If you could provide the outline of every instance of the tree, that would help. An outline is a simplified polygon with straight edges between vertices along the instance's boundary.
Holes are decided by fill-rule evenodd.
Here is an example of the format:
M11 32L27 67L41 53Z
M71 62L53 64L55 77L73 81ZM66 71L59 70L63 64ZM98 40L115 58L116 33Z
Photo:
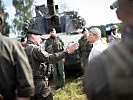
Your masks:
M14 18L13 23L14 29L18 31L20 33L17 33L21 35L20 32L21 33L23 25L23 22L28 19L32 17L32 14L31 7L33 4L33 0L14 0L12 1L14 8L15 6L16 11L15 16L15 20Z
M3 13L4 17L4 27L2 28L2 32L1 33L6 36L8 36L10 29L9 31L10 27L9 24L6 22L7 21L5 20L9 18L9 14L6 12L5 11L5 7L2 1L3 0L0 0L0 11Z

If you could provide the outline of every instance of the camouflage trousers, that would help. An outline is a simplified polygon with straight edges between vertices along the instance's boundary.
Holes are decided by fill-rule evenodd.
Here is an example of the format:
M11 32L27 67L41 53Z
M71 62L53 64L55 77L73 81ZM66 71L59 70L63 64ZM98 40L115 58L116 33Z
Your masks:
M34 96L29 99L31 100L53 100L53 95L49 84L48 79L36 79L34 80L35 88L35 95Z
M82 53L81 62L81 66L84 72L85 69L88 65L88 59L89 53L88 52L84 52Z
M53 94L50 94L46 97L41 96L43 95L35 95L35 96L30 98L30 100L53 100Z

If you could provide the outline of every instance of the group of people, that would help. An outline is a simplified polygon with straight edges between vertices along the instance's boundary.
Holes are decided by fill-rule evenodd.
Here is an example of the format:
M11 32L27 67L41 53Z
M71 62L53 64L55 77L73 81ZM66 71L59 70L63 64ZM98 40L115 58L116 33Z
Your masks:
M0 52L0 99L9 100L53 100L53 96L50 87L48 79L45 76L42 70L44 69L45 63L52 64L55 74L60 73L58 69L61 67L58 67L67 55L71 53L79 47L79 51L81 56L82 65L84 73L83 76L83 91L86 95L89 100L133 100L133 68L133 42L132 44L133 38L133 10L132 12L133 6L133 0L116 0L116 13L118 17L122 22L122 39L118 42L109 47L101 41L101 32L99 28L94 27L88 30L84 28L82 32L83 36L79 41L79 45L78 43L72 44L74 45L69 46L65 49L61 46L62 42L55 34L55 29L50 30L51 35L46 43L46 50L43 50L40 45L41 45L41 35L43 34L35 30L28 30L26 35L27 41L24 47L18 42L2 35L0 35L0 47L1 45ZM0 29L3 25L3 17L1 12L0 14ZM114 33L112 33L110 38L116 38ZM65 83L62 80L62 85L58 86L61 87ZM62 76L64 74L62 70L61 72ZM59 42L57 46L56 42ZM54 82L57 84L59 83ZM59 80L61 79L56 79Z
M67 46L67 48L57 53L49 53L42 49L40 45L42 40L41 37L42 33L32 29L29 29L27 32L26 36L27 40L25 45L24 43L24 48L17 40L11 39L10 39L7 37L0 34L0 47L1 45L0 52L0 98L1 100L5 99L3 100L53 100L53 96L48 79L45 75L44 72L45 63L54 64L66 57L69 54L74 52L78 47L78 43L74 43L73 45L69 46ZM4 22L4 20L3 15L4 14L0 13L0 28L1 30Z
M84 73L83 80L83 90L89 100L133 100L133 85L132 87L133 81L133 41L133 10L132 12L133 6L133 0L117 0L115 3L117 17L122 21L122 33L121 41L114 44L105 50L99 55L91 60L90 61L88 64Z
M83 36L79 39L78 44L79 42L79 47L78 51L79 49L79 53L81 60L81 64L82 69L83 73L86 67L87 67L90 60L91 60L100 54L106 49L107 49L108 45L102 41L101 36L101 31L100 29L96 27L92 27L92 28L88 30L87 28L84 28L82 31Z
M45 64L41 64L41 65L45 65L45 73L48 78L52 76L56 87L55 88L56 90L60 88L63 88L65 84L65 77L64 64L65 58L63 58L59 60L55 63L51 63L47 62ZM46 39L45 37L45 39L42 37L41 36L42 41L40 42L42 47L42 49L43 49L47 52L51 54L55 53L59 53L65 50L64 43L61 38L57 36L56 29L54 28L50 28L48 32L49 33L49 37ZM27 35L26 37L22 37L20 43L21 41L22 46L25 47L26 45L27 39Z
M60 37L57 36L55 28L50 28L48 32L49 32L49 36L45 41L45 48L40 48L41 43L43 43L42 39L41 38L42 33L39 32L35 30L28 30L27 33L26 37L22 37L21 39L21 43L22 45L25 49L26 53L28 56L29 61L33 71L33 75L35 87L35 93L34 97L31 97L31 100L37 100L39 97L39 100L45 98L45 100L52 100L49 98L52 98L52 92L50 88L48 78L49 78L48 73L49 72L53 74L53 77L55 85L56 86L55 89L63 88L65 84L65 77L64 64L65 58L64 56L59 59L54 57L48 54L54 54L56 53L58 55L64 51L65 49L64 44ZM78 49L81 60L81 68L84 74L85 69L88 65L89 61L91 60L100 54L106 49L107 49L107 44L103 43L103 42L101 39L101 31L99 28L95 27L94 27L89 30L87 28L83 28L82 32L80 32L84 35L78 40L79 45ZM45 88L40 88L44 85L45 83ZM42 81L45 80L45 81L43 84ZM42 94L39 96L38 98L38 94ZM45 51L45 54L42 53ZM46 57L49 56L51 57Z

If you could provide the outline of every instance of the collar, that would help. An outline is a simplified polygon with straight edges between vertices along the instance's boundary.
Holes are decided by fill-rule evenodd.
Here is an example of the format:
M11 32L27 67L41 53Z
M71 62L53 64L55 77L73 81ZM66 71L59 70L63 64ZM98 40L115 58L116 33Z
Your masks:
M55 39L59 38L57 36L53 37L55 36L50 36L50 38Z
M87 40L88 38L83 35L81 38L83 40Z
M93 45L97 45L97 44L101 43L101 39L96 40L93 44Z

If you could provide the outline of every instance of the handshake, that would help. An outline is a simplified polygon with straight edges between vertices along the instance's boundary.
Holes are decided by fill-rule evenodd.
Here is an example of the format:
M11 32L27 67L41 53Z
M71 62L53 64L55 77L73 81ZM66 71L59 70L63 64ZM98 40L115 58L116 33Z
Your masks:
M70 54L74 52L74 51L78 49L79 45L79 43L74 43L72 44L67 46L66 50L68 54Z

